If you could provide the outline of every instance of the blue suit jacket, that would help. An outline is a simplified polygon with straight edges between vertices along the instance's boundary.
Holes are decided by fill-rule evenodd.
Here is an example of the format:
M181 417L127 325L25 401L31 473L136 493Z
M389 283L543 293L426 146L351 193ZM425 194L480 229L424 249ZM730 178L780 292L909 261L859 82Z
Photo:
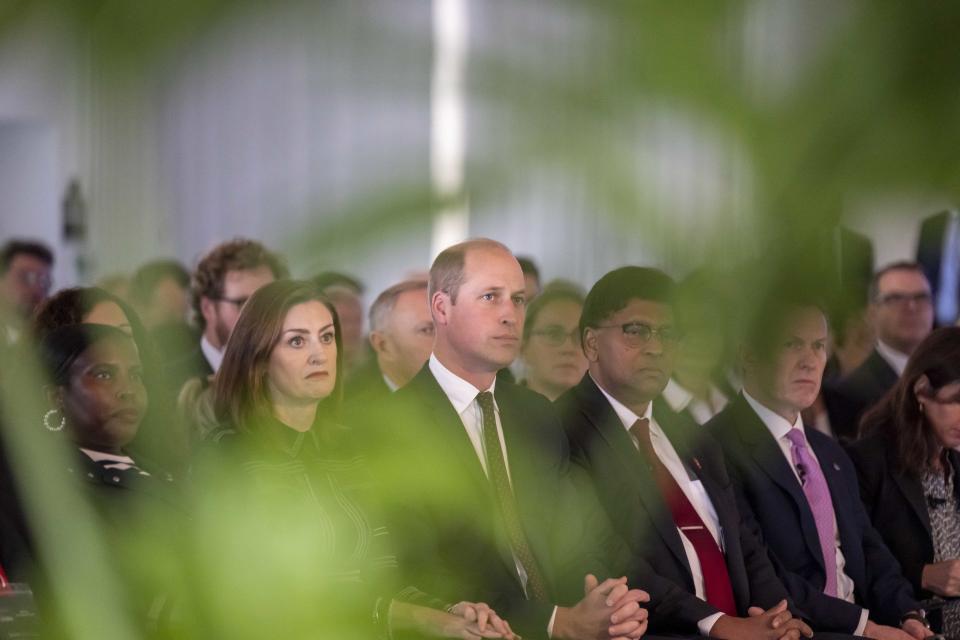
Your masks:
M856 629L861 613L861 606L870 610L870 619L882 624L898 625L903 613L919 608L909 584L902 574L898 564L871 523L859 496L859 486L854 466L839 444L822 433L807 428L806 436L820 464L829 486L838 525L841 549L845 558L845 573L854 581L856 605L824 594L825 568L814 519L800 484L775 439L741 394L729 406L706 425L721 442L743 509L751 511L761 526L764 538L776 561L780 575L798 606L809 615L816 628L848 632Z

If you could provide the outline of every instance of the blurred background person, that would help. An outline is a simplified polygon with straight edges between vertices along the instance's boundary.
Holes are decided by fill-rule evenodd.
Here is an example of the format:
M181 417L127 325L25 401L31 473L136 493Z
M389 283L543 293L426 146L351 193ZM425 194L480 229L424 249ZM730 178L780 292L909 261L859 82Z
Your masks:
M550 285L532 302L527 305L520 355L526 375L524 382L526 386L553 401L567 390L577 384L586 372L588 363L582 351L579 330L579 321L584 299L583 294L573 286L562 285Z
M38 305L47 297L52 285L53 253L45 244L33 241L15 239L7 242L0 251L0 294L2 301L3 310L8 316L4 321L4 336L0 336L10 345L17 340L23 323L31 316Z
M949 209L927 217L922 221L917 242L916 259L921 266L931 286L935 300L935 313L937 326L948 326L956 323L960 306L960 239L960 213L955 209Z
M223 426L214 436L218 451L210 454L239 465L226 484L228 491L238 487L245 497L239 516L250 517L254 532L266 525L274 532L267 540L252 536L247 528L234 529L231 542L213 553L240 552L245 564L248 552L262 558L253 592L301 602L295 591L302 588L314 598L313 606L297 609L293 619L283 619L284 629L310 631L320 637L368 637L411 628L425 635L458 638L511 636L508 626L493 615L493 625L482 633L469 618L485 607L468 603L440 603L412 587L400 588L388 535L372 509L371 485L362 460L353 451L347 431L337 423L343 386L339 368L343 357L336 310L313 282L283 280L269 284L253 294L239 316L213 387L215 411ZM286 545L293 539L299 544L292 555ZM217 493L217 486L207 485L199 491Z
M728 361L725 347L728 343L728 310L710 285L706 271L696 271L678 285L675 306L676 318L684 339L678 344L673 374L662 393L663 398L674 412L684 414L702 425L723 409L729 401L728 395L721 390L716 381L722 377L724 364Z
M347 393L350 401L365 402L379 398L403 386L416 375L427 361L432 349L434 337L434 327L427 299L427 280L408 280L392 286L381 293L371 306L369 314L370 328L369 341L375 356L347 381Z
M934 312L930 284L919 265L912 262L895 262L877 271L871 283L869 294L869 312L877 337L875 348L866 360L850 374L824 390L824 396L833 433L842 441L856 440L861 416L881 398L896 382L904 370L909 357L933 328Z
M517 258L524 276L525 284L525 291L528 303L537 297L540 293L542 289L540 271L533 258L526 256L518 256Z
M364 313L363 296L366 288L359 280L347 274L334 271L327 271L319 274L313 280L333 304L337 311L341 323L342 331L344 366L343 373L348 377L362 366L370 357L370 352L364 337L363 317Z
M172 324L182 325L187 321L190 308L190 275L184 266L175 260L161 259L144 264L135 272L130 282L130 300L137 310L146 328L152 331L161 326Z
M167 366L167 377L173 388L180 388L190 378L200 378L202 387L219 368L225 346L245 302L259 288L277 279L287 277L287 269L282 259L257 241L238 238L217 245L201 258L192 276L192 299L195 318L201 333L199 341L189 352L169 362Z
M936 329L911 355L903 374L890 392L863 417L863 438L852 445L850 453L857 468L862 497L872 521L897 559L904 574L920 598L960 598L960 497L958 479L960 456L954 449L960 445L960 327ZM933 613L934 628L948 637L960 637L960 602L954 602Z

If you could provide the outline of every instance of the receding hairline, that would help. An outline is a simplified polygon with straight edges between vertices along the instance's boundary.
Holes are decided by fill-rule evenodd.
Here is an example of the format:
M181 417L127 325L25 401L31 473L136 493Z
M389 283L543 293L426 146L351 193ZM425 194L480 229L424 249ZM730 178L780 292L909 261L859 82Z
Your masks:
M411 279L402 281L391 286L380 293L370 308L368 315L371 331L382 330L388 316L395 308L400 296L410 292L422 290L426 293L429 285L427 279Z
M432 299L435 293L442 291L449 294L454 300L465 275L467 255L472 252L483 251L506 254L516 261L516 257L506 245L498 241L488 238L473 238L446 248L438 254L431 267L428 284L428 299Z

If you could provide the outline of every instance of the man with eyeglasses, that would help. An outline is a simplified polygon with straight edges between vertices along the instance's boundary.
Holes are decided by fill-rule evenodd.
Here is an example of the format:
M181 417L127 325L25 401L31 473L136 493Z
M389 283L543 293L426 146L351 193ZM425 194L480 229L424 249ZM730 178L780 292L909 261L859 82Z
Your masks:
M0 291L6 305L5 311L16 315L21 319L29 318L38 305L47 297L52 285L51 272L53 265L53 253L44 245L36 242L20 240L10 240L0 251ZM18 330L11 324L7 329L5 338L12 342L18 335ZM10 320L14 322L18 319L14 317Z
M742 522L719 446L689 418L672 412L659 397L671 375L680 334L674 323L674 282L655 268L625 267L604 275L588 293L580 321L583 349L590 367L580 383L558 399L557 406L570 441L573 459L587 473L612 523L635 557L645 560L658 575L673 582L689 596L676 606L667 632L742 640L810 637L813 633L803 621L792 616L786 591L749 523ZM658 632L656 616L651 620L652 632Z
M824 389L824 399L828 409L832 429L841 441L853 440L857 437L860 419L864 412L875 404L896 382L906 365L908 358L932 330L934 317L931 287L919 264L911 262L897 262L880 269L874 276L869 291L870 301L868 315L874 325L878 340L875 348L862 365L834 385Z
M261 287L287 275L287 270L282 260L259 243L251 240L238 238L218 245L201 258L192 276L192 293L195 318L202 334L196 349L172 361L168 369L169 381L178 390L188 379L199 378L205 383L219 368L226 343L236 323L242 308L248 298Z

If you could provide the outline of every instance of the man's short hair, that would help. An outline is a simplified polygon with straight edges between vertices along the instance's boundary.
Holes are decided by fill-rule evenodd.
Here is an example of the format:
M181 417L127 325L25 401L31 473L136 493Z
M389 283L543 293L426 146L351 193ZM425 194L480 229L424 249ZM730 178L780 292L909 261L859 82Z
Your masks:
M455 304L459 289L464 280L464 268L466 255L469 250L478 249L499 249L511 255L513 254L503 243L487 238L474 238L451 246L443 250L435 259L430 269L428 292L428 299L432 299L434 294L439 291L446 293L451 298L451 302Z
M879 297L879 283L883 276L894 271L913 271L922 275L926 278L921 265L914 261L897 261L886 265L874 273L870 282L868 294L870 302L877 302Z
M829 315L823 295L812 287L806 287L793 283L771 286L771 293L758 305L752 306L750 318L741 329L740 344L756 355L762 357L771 357L779 350L783 330L797 310L812 308L821 312L827 321L827 326L829 331Z
M256 241L241 238L237 238L230 241L219 244L206 254L199 262L193 274L192 281L193 305L196 317L201 329L205 329L205 322L201 309L201 298L217 299L223 296L224 281L227 272L254 269L264 266L269 267L275 279L282 279L288 276L286 265L281 258Z
M674 301L675 285L674 280L658 269L633 266L625 266L607 273L597 281L586 296L579 324L581 337L587 327L596 327L612 315L626 307L630 301L636 299L661 303L672 306Z
M182 264L172 259L161 259L149 262L139 267L132 277L130 283L130 297L134 303L146 304L151 298L158 285L166 279L171 279L179 286L187 290L190 286L190 274Z
M427 280L408 280L396 284L388 288L378 295L369 310L370 331L382 331L386 325L390 314L393 310L400 295L409 291L423 290L425 296L428 285Z
M36 258L49 266L53 266L54 260L52 251L44 244L36 241L17 239L12 239L7 242L0 251L0 275L5 275L14 259L18 255L25 254Z

